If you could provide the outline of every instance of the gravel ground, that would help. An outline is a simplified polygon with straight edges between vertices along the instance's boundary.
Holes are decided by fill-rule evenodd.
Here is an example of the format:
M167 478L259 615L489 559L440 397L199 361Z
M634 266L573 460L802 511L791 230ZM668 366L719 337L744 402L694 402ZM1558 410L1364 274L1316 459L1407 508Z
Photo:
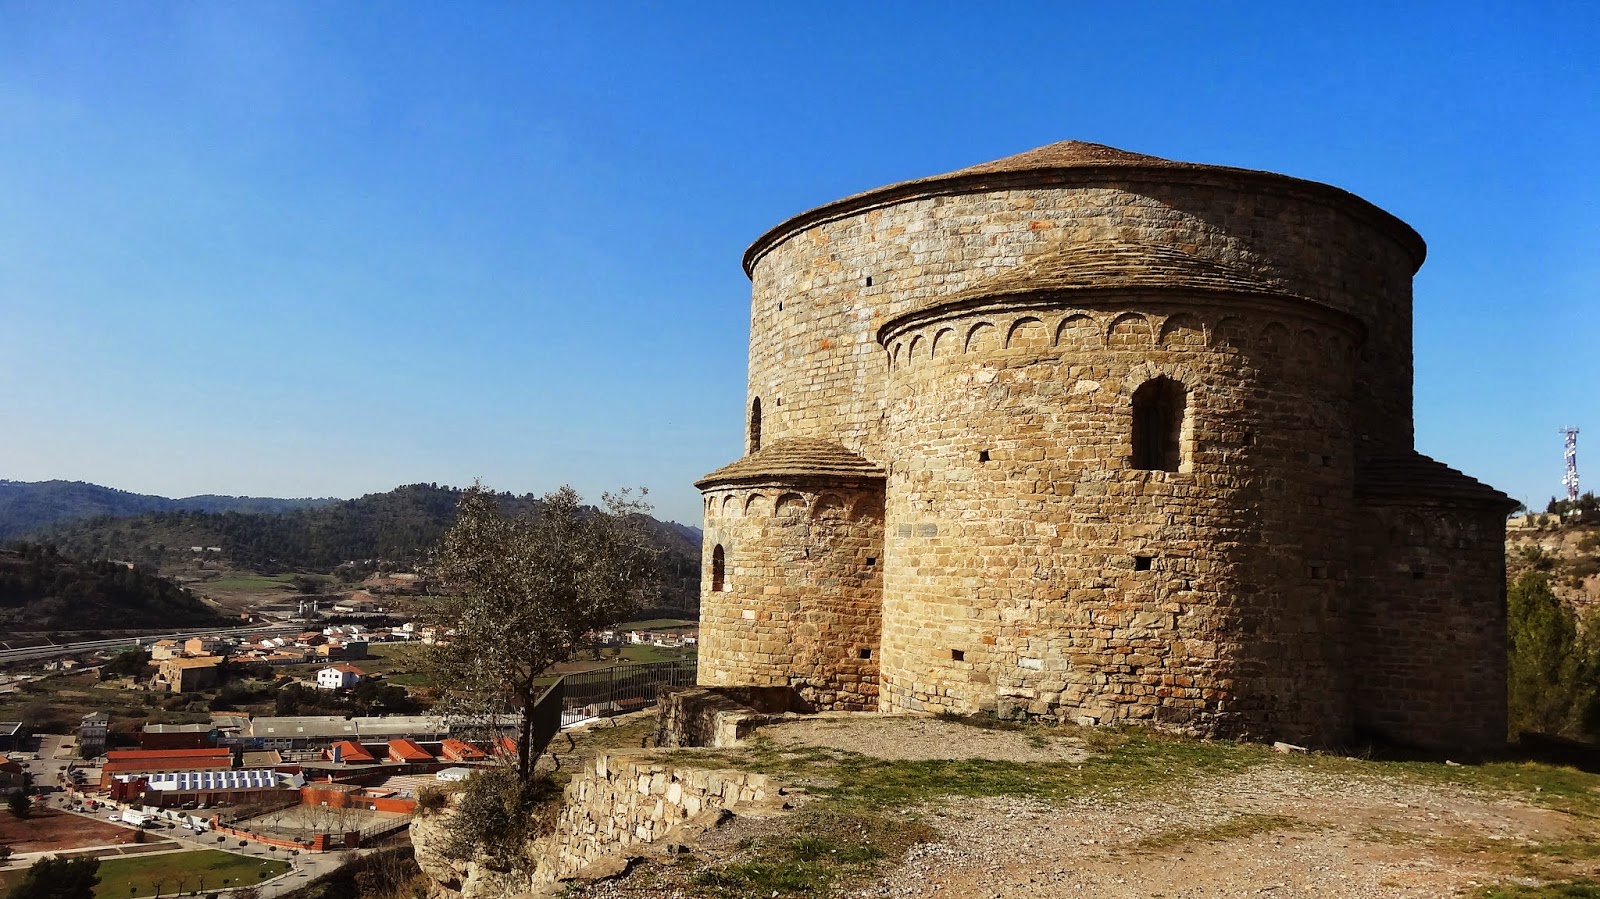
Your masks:
M1101 797L1054 804L1010 798L948 799L908 811L937 830L937 838L915 845L901 861L848 894L861 899L892 897L1072 899L1220 899L1226 897L1321 897L1325 899L1431 899L1472 896L1482 885L1514 879L1518 848L1531 842L1600 840L1600 824L1502 795L1375 776L1336 776L1287 765L1267 764L1236 774L1201 781L1156 798ZM1081 758L1085 751L1078 739L1046 730L992 731L935 719L861 716L792 722L761 730L778 746L839 748L888 759L981 758L1027 762ZM657 859L641 862L624 878L579 888L574 895L592 899L669 899L690 895L685 866ZM737 820L702 839L691 854L701 868L747 859L750 842L786 826L783 820ZM1565 863L1567 872L1593 876L1600 868L1593 860Z

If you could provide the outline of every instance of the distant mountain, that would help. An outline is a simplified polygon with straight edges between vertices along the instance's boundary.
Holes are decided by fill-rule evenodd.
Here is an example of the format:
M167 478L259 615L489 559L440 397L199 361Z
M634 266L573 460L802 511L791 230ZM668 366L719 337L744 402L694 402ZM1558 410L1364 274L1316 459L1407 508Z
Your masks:
M388 562L407 566L421 561L453 521L463 490L434 484L412 484L383 493L281 512L157 511L135 516L105 517L65 522L33 532L29 538L58 546L64 554L78 558L121 559L164 568L195 560L194 547L219 547L222 560L267 574L296 570L330 571L346 563ZM661 605L688 610L698 607L701 533L697 529L651 518L651 531L667 554L668 581ZM510 513L539 506L538 497L501 494L501 503ZM207 562L218 555L205 552Z
M0 543L61 522L101 517L122 517L158 512L191 511L218 513L227 512L256 513L289 511L334 503L334 499L287 499L201 495L177 499L133 493L93 484L71 481L24 482L0 480Z
M83 562L59 554L55 548L21 543L16 550L0 550L0 635L22 631L72 631L89 627L99 630L153 628L179 628L222 626L230 623L188 591L145 569L109 561Z

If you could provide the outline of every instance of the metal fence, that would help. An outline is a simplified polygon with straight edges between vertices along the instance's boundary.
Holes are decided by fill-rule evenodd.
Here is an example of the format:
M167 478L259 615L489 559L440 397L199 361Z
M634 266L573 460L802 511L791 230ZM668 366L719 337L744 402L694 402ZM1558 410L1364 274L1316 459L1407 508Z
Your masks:
M655 704L662 688L693 686L696 682L698 664L693 660L630 664L563 676L552 685L538 703L533 716L533 747L541 751L562 726L588 718L610 716L643 709Z
M697 663L693 660L630 664L565 676L560 679L563 714L584 713L588 716L613 715L645 708L656 703L660 688L694 686L697 674Z

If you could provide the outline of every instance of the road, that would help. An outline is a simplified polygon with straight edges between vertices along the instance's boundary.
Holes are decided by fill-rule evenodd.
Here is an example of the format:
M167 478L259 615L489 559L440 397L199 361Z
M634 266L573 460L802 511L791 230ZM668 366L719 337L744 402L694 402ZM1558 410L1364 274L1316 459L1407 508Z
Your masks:
M160 633L103 640L86 641L11 649L0 649L0 664L21 661L30 661L74 655L97 651L132 648L136 644L148 644L162 639L183 640L198 636L270 636L300 632L303 628L299 625L264 624L227 628L200 629L188 631Z

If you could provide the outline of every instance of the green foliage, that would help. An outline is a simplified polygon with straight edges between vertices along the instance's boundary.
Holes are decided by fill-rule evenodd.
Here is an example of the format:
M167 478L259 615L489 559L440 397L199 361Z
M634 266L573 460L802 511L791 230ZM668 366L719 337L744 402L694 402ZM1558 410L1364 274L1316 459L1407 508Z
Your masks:
M549 831L559 810L562 791L549 777L541 775L524 778L507 766L479 770L464 782L462 789L456 794L455 811L443 851L449 857L463 861L481 857L500 869L525 867L527 842Z
M606 512L584 507L577 493L567 486L544 496L536 511L506 517L493 493L476 486L463 495L456 522L443 537L431 573L450 595L438 617L456 634L432 654L436 683L453 685L445 706L456 715L482 721L508 716L520 721L518 774L527 781L533 774L532 731L537 700L546 692L539 678L552 666L569 661L592 642L591 634L624 619L654 593L662 553L647 529L646 505L625 495L606 495Z
M8 796L7 805L9 811L15 818L24 819L30 817L32 810L32 804L30 799L24 791L18 790L13 792Z
M427 817L444 809L449 803L448 793L440 787L430 785L419 790L416 797L417 814L422 817Z
M141 676L149 672L148 664L151 658L149 652L139 649L135 649L119 653L102 666L100 675L102 680L110 679L115 677L136 676Z
M1554 595L1547 574L1537 570L1524 573L1508 591L1508 698L1510 730L1513 736L1525 730L1580 738L1593 735L1600 726L1600 621L1580 630L1575 613Z
M0 552L0 630L74 629L90 622L102 629L217 626L228 622L188 591L145 569L105 561L79 562L58 553L56 546L22 543L13 550Z
M89 483L64 481L22 482L0 480L0 541L36 532L51 524L95 517L143 515L148 513L185 510L209 512L235 511L248 513L277 512L334 502L336 500L259 498L206 495L177 499L132 493Z
M100 882L100 860L93 858L63 858L47 857L35 862L26 872L24 876L7 894L6 899L93 899L96 885Z
M225 556L236 566L270 574L299 569L337 572L356 580L361 572L380 568L375 559L404 566L422 562L452 524L466 491L434 484L412 484L384 493L276 513L161 511L129 518L104 517L62 524L40 533L66 552L84 558L121 558L158 567L192 559L191 545L221 545ZM692 611L697 609L700 565L699 533L693 529L643 516L639 524L664 555L665 580L647 604ZM540 516L543 501L537 497L486 493L505 515ZM291 579L290 589L304 589L310 582Z

